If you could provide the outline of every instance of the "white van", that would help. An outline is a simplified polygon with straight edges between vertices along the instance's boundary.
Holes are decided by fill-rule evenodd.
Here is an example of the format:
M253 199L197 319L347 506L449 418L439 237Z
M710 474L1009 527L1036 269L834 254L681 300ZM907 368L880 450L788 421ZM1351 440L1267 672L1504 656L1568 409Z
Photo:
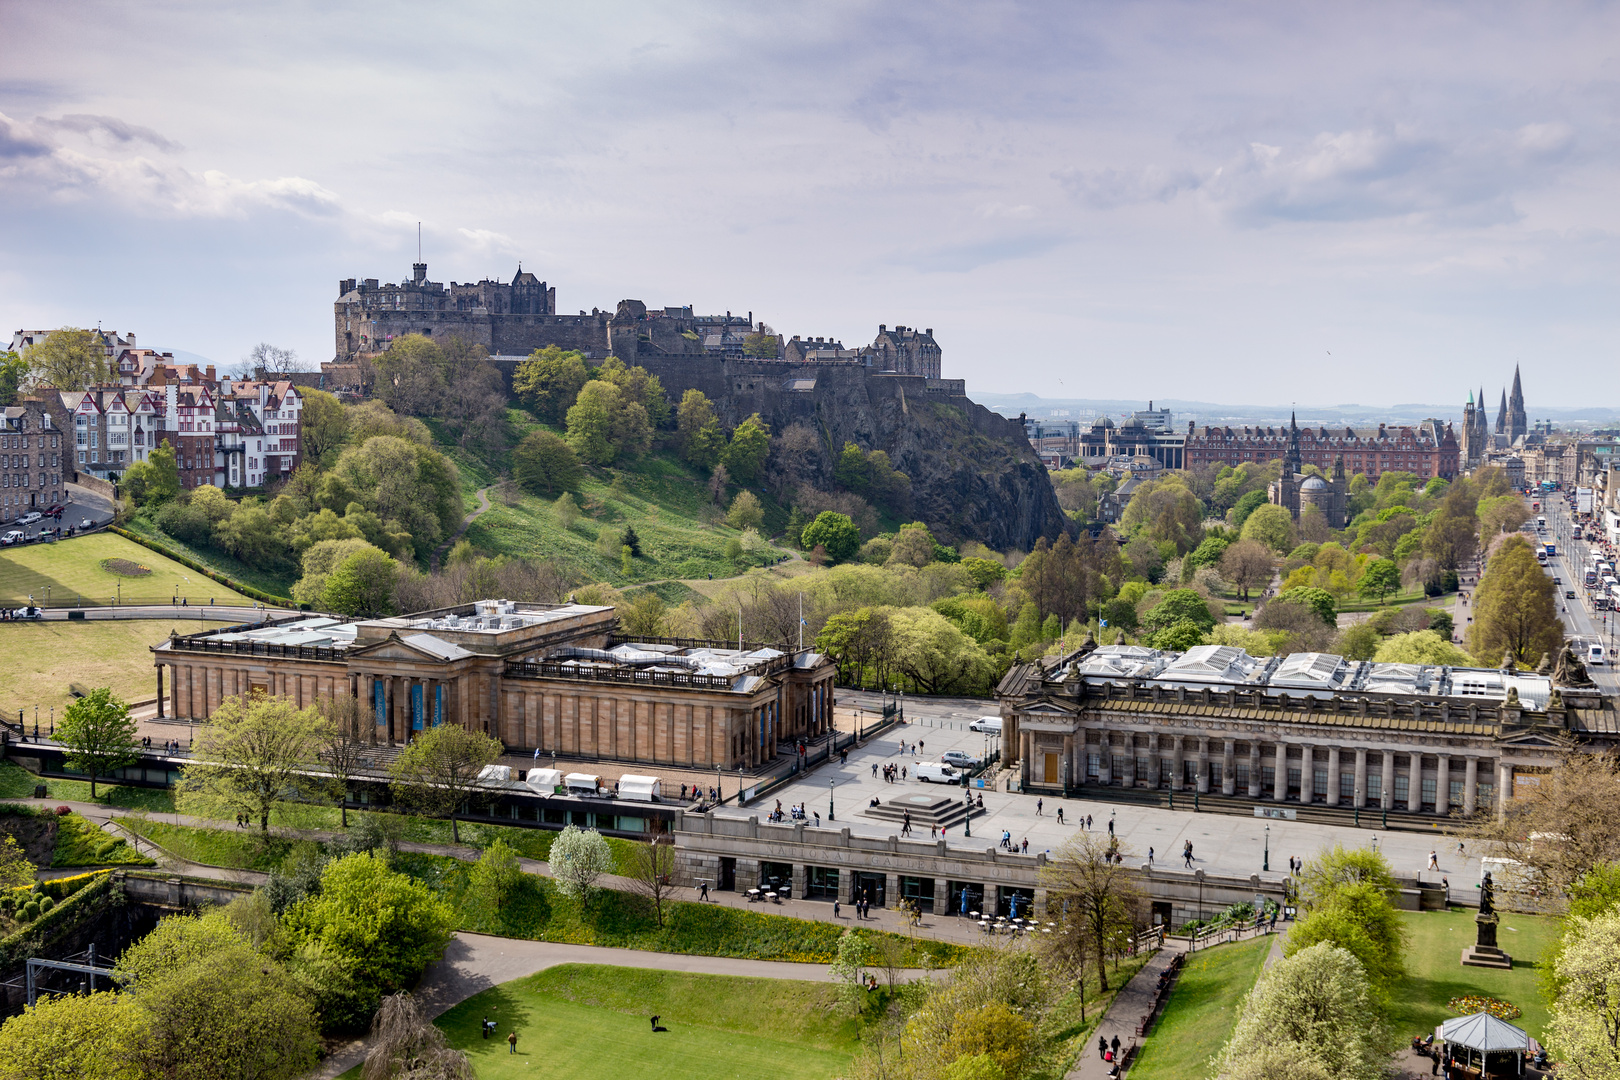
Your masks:
M954 784L958 782L959 777L957 772L952 766L941 763L923 762L915 762L912 768L912 776L922 783L937 782L948 784Z
M1590 644L1586 662L1588 666L1601 666L1605 664L1604 646L1595 642Z
M984 732L999 735L1003 733L1003 720L996 716L982 716L970 724L969 730L977 732Z

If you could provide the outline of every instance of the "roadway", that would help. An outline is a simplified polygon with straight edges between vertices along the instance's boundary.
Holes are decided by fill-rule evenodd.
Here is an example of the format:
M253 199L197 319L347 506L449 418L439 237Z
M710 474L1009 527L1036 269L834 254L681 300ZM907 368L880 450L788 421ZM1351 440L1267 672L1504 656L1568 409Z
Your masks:
M1613 665L1614 635L1614 612L1594 610L1591 603L1592 592L1583 586L1584 565L1587 555L1595 549L1602 555L1602 545L1590 541L1573 539L1576 524L1565 500L1565 492L1550 492L1543 498L1541 515L1547 518L1546 532L1531 533L1532 540L1554 542L1559 553L1548 561L1547 571L1557 580L1557 595L1567 635L1585 645L1595 641L1604 645L1608 662L1602 666L1588 665L1588 673L1606 694L1620 693L1620 673ZM1566 591L1575 591L1576 597L1572 600L1565 596ZM1577 653L1586 660L1584 649Z

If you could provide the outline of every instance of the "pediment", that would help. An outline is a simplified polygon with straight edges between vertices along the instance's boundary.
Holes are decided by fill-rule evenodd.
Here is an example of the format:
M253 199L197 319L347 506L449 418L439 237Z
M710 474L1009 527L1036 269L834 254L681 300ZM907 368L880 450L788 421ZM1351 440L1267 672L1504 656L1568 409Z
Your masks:
M1079 710L1074 707L1048 701L1043 701L1037 704L1017 709L1018 716L1030 718L1050 717L1066 719L1071 717Z
M410 644L398 638L397 634L391 634L389 638L372 645L351 652L350 656L363 657L369 660L393 660L416 663L444 664L444 658Z
M1496 739L1498 745L1519 748L1532 748L1561 749L1566 747L1567 743L1555 735L1533 731L1526 731Z

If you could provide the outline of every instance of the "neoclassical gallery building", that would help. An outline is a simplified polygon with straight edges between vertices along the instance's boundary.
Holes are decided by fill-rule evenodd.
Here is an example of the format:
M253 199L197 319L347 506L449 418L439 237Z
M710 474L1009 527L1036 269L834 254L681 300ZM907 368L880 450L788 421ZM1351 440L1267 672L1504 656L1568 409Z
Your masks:
M615 760L736 769L756 766L777 757L778 745L821 735L832 726L834 663L812 650L685 640L624 638L613 607L535 604L492 600L392 618L370 620L300 617L172 637L153 647L160 713L183 719L206 720L225 698L260 691L308 706L343 694L357 698L368 721L363 734L378 744L401 744L426 727L452 722L496 736L510 752L530 751Z

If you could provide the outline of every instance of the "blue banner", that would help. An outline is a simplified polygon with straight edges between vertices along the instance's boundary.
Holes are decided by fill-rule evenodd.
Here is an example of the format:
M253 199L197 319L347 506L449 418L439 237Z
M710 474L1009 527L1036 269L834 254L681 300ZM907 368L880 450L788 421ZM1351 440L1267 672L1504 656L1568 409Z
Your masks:
M373 679L375 722L378 727L387 727L386 689L382 679Z
M412 730L422 730L424 713L423 688L420 683L414 683L411 688L411 698Z
M434 696L433 726L437 727L443 724L444 710L444 684L435 684Z

